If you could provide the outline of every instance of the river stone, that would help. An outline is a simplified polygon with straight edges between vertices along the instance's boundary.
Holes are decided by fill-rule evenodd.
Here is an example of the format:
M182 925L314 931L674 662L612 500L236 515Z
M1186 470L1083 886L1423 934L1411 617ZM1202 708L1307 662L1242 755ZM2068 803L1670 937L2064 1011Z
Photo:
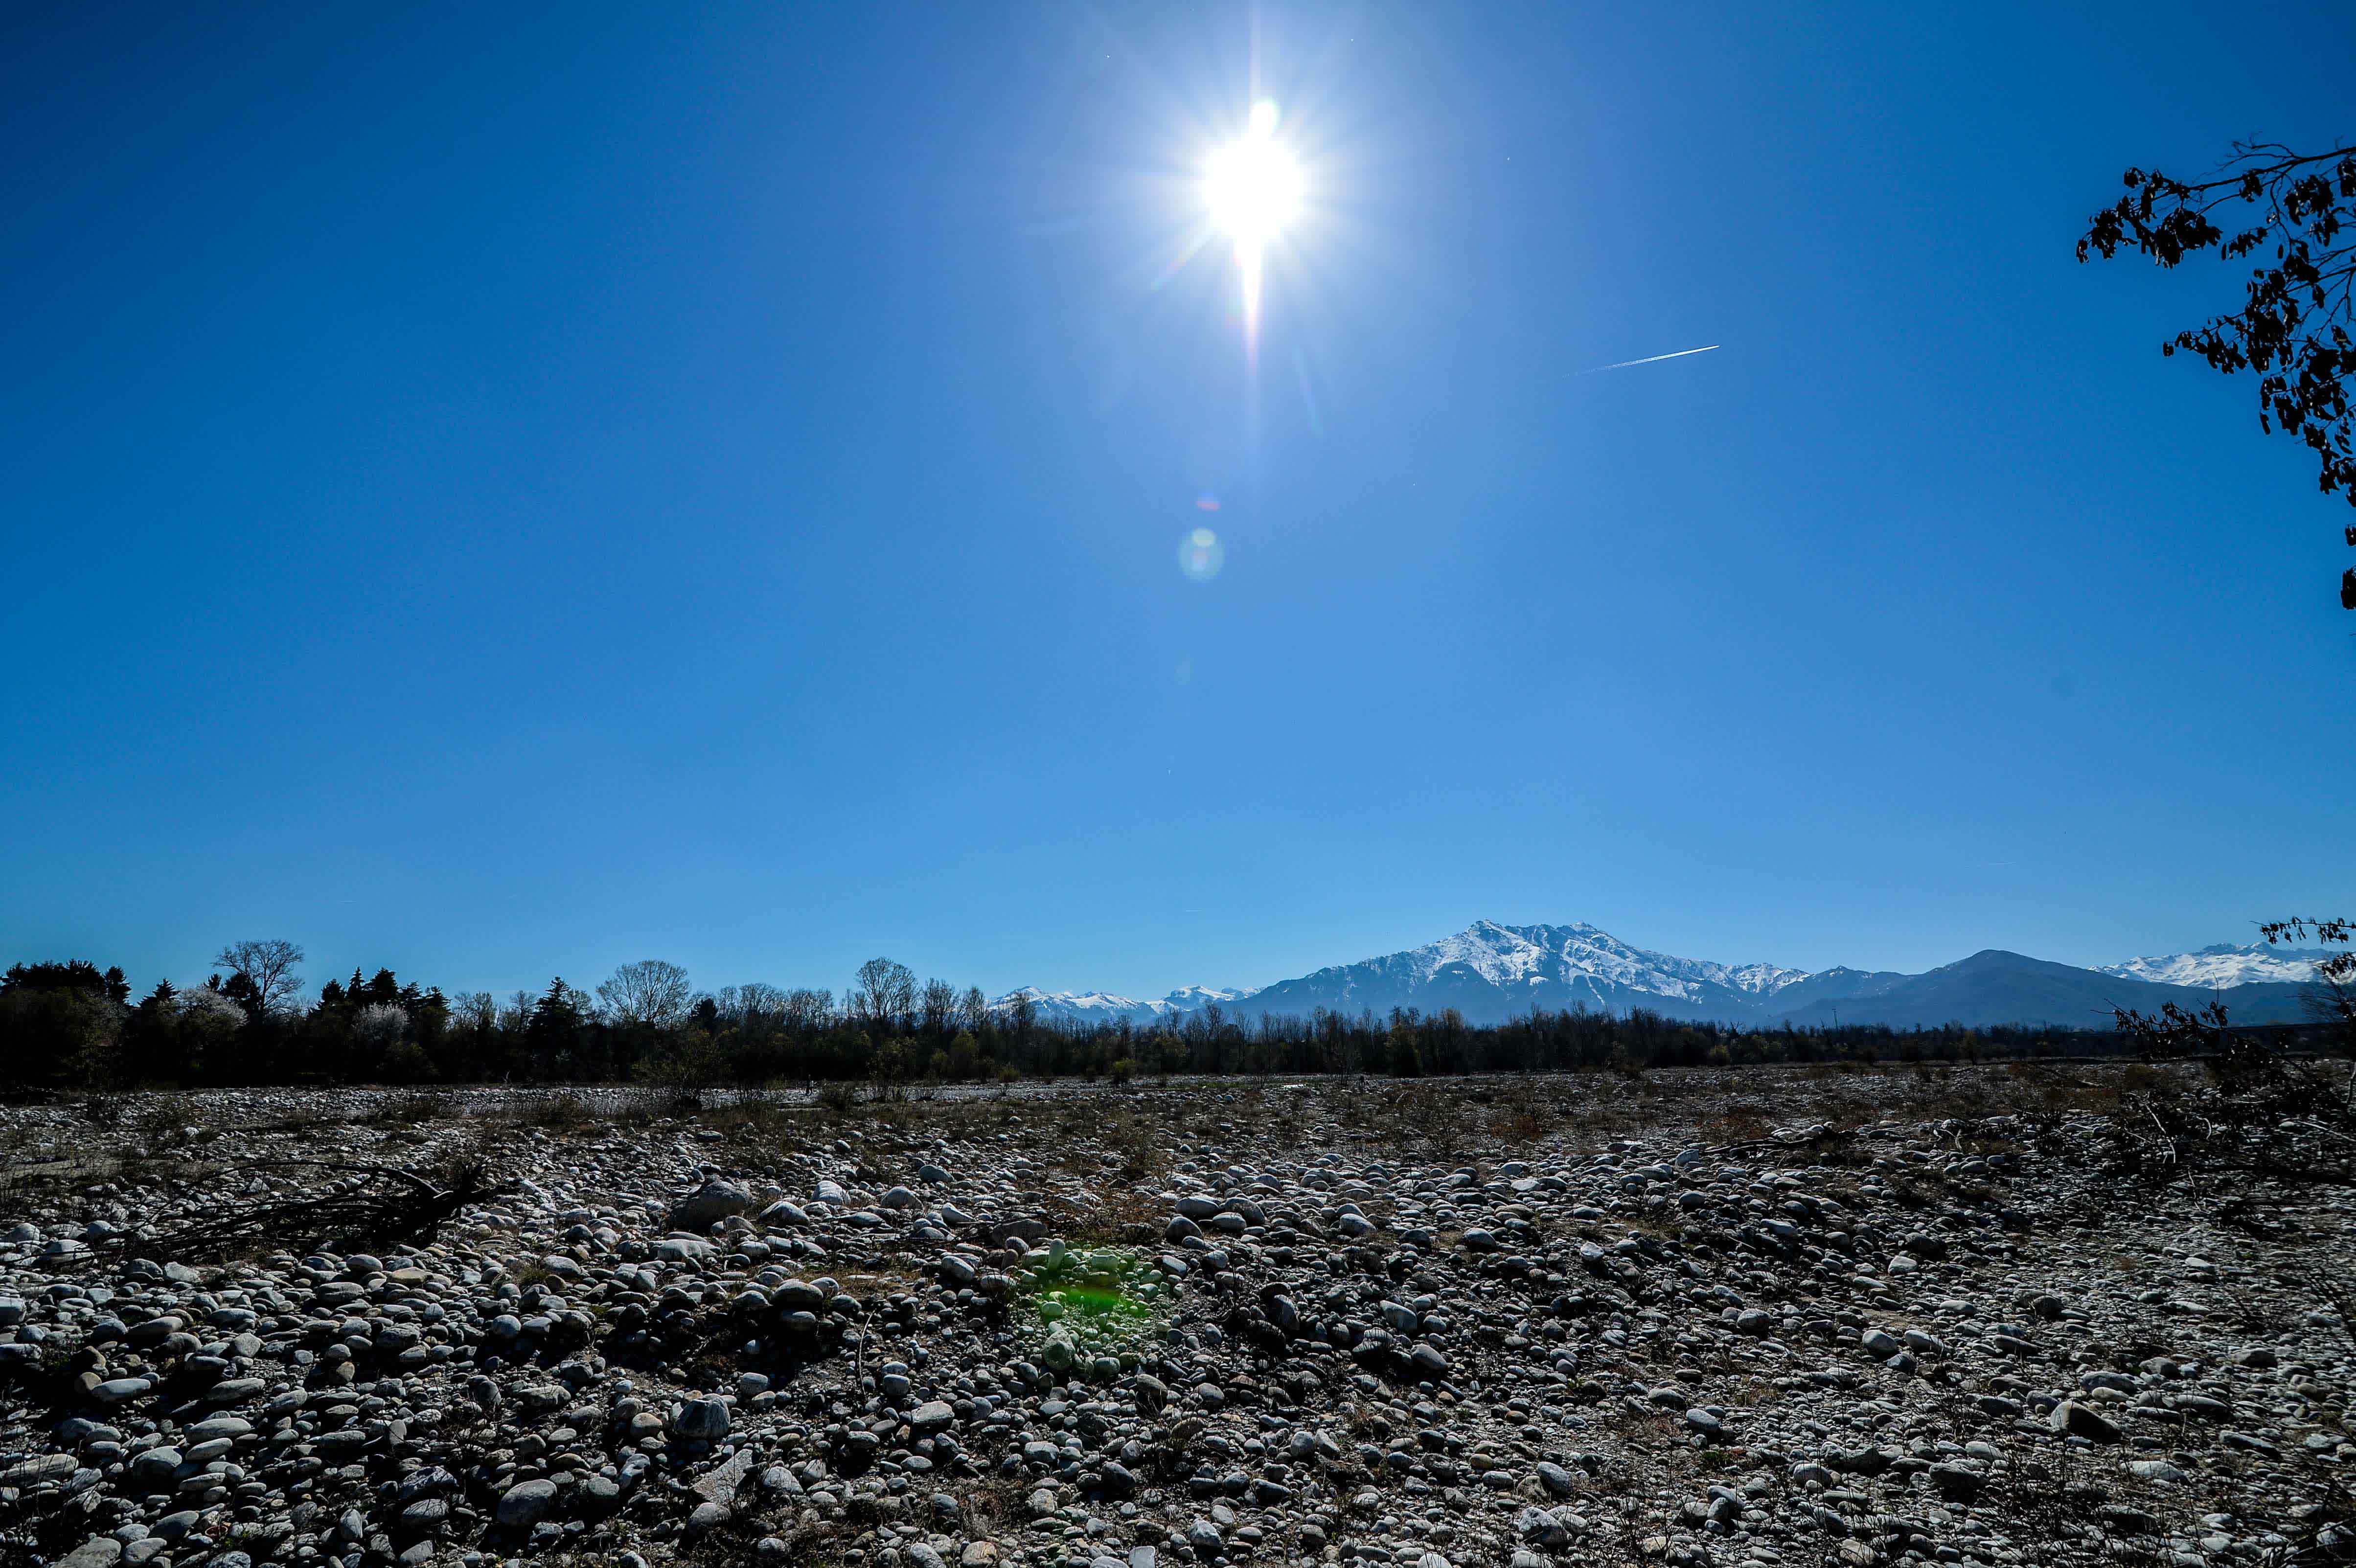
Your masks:
M750 1189L740 1183L715 1179L707 1181L694 1192L680 1200L670 1211L668 1222L674 1229L689 1232L702 1232L730 1216L746 1213L754 1208L755 1199Z
M554 1481L544 1478L534 1478L517 1483L504 1492L497 1504L497 1520L500 1525L517 1528L529 1527L538 1522L548 1514L556 1500L558 1488Z
M731 1426L731 1413L727 1404L717 1397L687 1401L671 1424L672 1433L681 1439L709 1441L726 1435Z
M2112 1445L2123 1442L2125 1434L2110 1419L2089 1405L2073 1401L2065 1401L2056 1406L2049 1423L2054 1431L2085 1438L2098 1444Z

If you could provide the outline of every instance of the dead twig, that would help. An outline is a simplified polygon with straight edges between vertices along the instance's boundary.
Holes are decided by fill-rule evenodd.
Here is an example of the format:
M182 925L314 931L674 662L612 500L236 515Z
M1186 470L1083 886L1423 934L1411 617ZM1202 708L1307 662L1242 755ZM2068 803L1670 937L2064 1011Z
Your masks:
M335 1170L359 1179L324 1193L255 1204L155 1237L125 1233L110 1243L120 1249L182 1260L216 1261L264 1246L348 1251L405 1245L430 1239L441 1225L468 1205L518 1189L513 1180L494 1184L480 1163L463 1164L439 1180L401 1168L323 1160L274 1160L261 1168L296 1168Z

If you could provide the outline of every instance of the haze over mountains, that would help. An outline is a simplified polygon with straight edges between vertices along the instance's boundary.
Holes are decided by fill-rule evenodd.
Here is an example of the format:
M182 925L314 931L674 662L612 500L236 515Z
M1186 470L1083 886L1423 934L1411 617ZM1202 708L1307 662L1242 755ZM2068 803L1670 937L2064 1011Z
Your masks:
M2222 999L2234 1022L2300 1021L2319 953L2222 945L2087 969L1992 949L1919 975L1835 967L1813 973L1765 964L1729 965L1639 949L1588 924L1511 926L1482 920L1460 933L1413 949L1320 970L1251 991L1190 987L1145 1001L1108 993L1046 992L1029 987L999 999L1001 1007L1028 996L1042 1019L1079 1024L1128 1020L1141 1026L1219 1006L1227 1016L1248 1020L1262 1014L1304 1016L1323 1008L1352 1015L1412 1007L1428 1014L1453 1007L1472 1024L1495 1024L1538 1009L1626 1012L1640 1008L1672 1018L1755 1025L1880 1024L1898 1028L2019 1023L2106 1029L2116 1007L2152 1012L2169 1000L2187 1007Z

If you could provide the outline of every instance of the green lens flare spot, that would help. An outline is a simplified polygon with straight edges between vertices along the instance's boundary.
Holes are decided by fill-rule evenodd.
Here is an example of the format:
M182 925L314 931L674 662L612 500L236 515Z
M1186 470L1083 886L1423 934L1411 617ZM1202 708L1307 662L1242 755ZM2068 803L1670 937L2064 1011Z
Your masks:
M1169 1322L1173 1303L1166 1283L1148 1258L1119 1248L1072 1249L1058 1242L1031 1253L1012 1273L1018 1308L1038 1344L1042 1358L1052 1370L1109 1373L1135 1346L1157 1337Z

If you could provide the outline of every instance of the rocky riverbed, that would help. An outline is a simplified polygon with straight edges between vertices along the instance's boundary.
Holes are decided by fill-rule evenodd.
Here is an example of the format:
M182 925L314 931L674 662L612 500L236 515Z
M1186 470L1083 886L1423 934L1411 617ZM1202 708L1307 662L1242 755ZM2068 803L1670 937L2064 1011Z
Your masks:
M2117 1069L1728 1073L1445 1083L1185 1084L926 1103L688 1105L648 1097L273 1092L146 1097L0 1111L10 1182L0 1200L0 1561L41 1564L823 1563L874 1568L1259 1563L1845 1565L1892 1563L2264 1564L2356 1560L2349 1512L2352 1192L2333 1182L2133 1179L2110 1168Z

